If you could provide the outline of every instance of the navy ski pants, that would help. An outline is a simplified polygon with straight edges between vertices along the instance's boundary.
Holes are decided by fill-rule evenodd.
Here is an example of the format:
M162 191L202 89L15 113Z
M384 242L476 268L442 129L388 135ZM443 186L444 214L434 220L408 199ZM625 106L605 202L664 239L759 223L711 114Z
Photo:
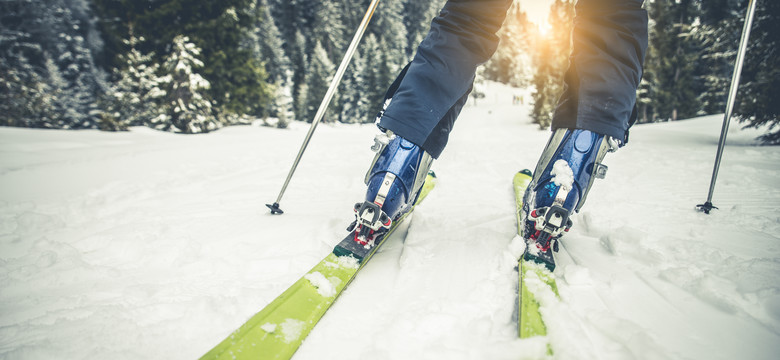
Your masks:
M438 16L433 19L429 33L419 46L413 60L400 74L388 92L392 100L380 118L379 126L395 133L420 146L437 159L446 145L451 130L471 90L476 68L491 57L498 45L497 33L513 0L448 0ZM553 117L552 128L579 128L611 136L623 143L627 141L629 128L635 119L636 90L640 82L647 45L647 13L641 7L644 0L578 0L573 35L573 48L568 69L564 77L564 91L559 100Z

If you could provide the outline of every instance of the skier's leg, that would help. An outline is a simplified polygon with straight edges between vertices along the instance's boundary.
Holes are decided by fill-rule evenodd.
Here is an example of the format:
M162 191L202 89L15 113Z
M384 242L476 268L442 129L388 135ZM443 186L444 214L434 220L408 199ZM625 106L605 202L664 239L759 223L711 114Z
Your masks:
M563 94L556 108L552 124L553 130L563 128L579 128L610 136L624 144L628 139L628 130L631 123L637 117L633 113L636 101L636 90L639 85L643 69L642 65L647 47L647 12L641 8L643 0L581 0L577 3L573 34L573 49L570 59L570 64L564 78L565 85Z
M439 15L433 19L429 33L419 46L415 55L379 123L380 127L390 130L397 134L422 147L437 159L446 144L451 126L437 126L443 119L454 120L460 111L462 99L470 92L477 66L487 61L496 50L498 43L496 33L500 28L512 0L449 0L444 6Z
M511 0L448 0L440 14L433 21L429 33L420 45L413 60L401 73L388 91L384 108L379 117L379 127L387 132L377 137L375 149L377 153L365 179L368 186L365 202L356 204L356 220L353 230L359 243L371 243L372 237L379 233L411 208L418 195L433 160L439 156L444 148L453 125L468 97L477 66L487 61L497 47L498 39L495 34L500 28Z
M571 227L570 216L582 207L594 179L605 176L606 167L601 163L606 153L613 151L628 141L628 130L635 118L636 91L642 74L642 64L647 46L647 14L641 7L643 0L580 0L577 5L573 34L574 44L569 67L565 75L565 89L556 109L552 125L553 133L537 165L532 182L525 195L523 214L525 221L524 235L533 245L526 254L526 258L535 258L554 268L551 249L556 247L556 240Z

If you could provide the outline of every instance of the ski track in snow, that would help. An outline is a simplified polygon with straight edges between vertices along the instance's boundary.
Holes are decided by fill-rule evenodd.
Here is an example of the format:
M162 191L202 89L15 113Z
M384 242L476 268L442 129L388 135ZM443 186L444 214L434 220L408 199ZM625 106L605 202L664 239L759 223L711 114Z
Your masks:
M256 127L232 127L207 135L181 136L140 128L124 133L0 128L0 359L190 359L200 357L309 270L341 239L352 216L352 205L364 197L363 175L373 155L369 150L375 126L328 125L319 127L282 202L284 216L270 216L264 204L274 200L308 127L296 122L287 130ZM635 126L628 146L605 158L610 173L596 183L571 233L564 238L556 272L561 298L539 293L555 359L775 359L780 351L780 166L780 148L755 146L756 133L732 124L713 203L720 208L707 215L692 210L706 199L722 115L677 122ZM443 156L433 164L440 183L404 227L383 247L307 338L294 359L526 359L545 358L545 338L517 340L513 318L516 286L515 259L510 245L516 231L511 180L515 171L534 167L549 134L529 124L529 106L511 106L512 89L491 83L487 98L465 108Z

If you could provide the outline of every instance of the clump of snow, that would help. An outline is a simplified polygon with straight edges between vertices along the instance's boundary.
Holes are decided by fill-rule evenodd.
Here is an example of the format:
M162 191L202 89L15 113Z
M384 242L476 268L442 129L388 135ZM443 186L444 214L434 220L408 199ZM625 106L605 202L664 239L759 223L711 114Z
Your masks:
M338 267L352 269L356 269L360 266L358 259L352 256L337 256L337 263L328 262L327 265L330 267Z
M564 267L563 272L564 279L565 279L567 284L572 285L591 285L592 281L591 276L588 269L584 267L573 264Z
M299 339L300 338L305 326L305 322L300 320L294 319L286 319L281 325L281 331L285 342L290 343Z
M573 171L566 160L560 159L554 163L551 173L553 176L552 181L557 185L561 187L566 190L571 190L573 185L574 179Z
M510 243L508 248L510 253L516 258L514 259L519 259L523 254L526 248L526 243L524 239L519 235L515 235Z
M277 325L272 323L266 323L260 327L262 330L268 333L272 333L276 331Z
M541 250L537 244L535 240L532 240L530 244L527 246L527 250L529 254L536 256L539 256L541 252Z
M308 280L317 290L319 294L325 297L332 297L336 295L336 289L329 279L325 277L322 273L318 272L313 272L305 275L304 278Z

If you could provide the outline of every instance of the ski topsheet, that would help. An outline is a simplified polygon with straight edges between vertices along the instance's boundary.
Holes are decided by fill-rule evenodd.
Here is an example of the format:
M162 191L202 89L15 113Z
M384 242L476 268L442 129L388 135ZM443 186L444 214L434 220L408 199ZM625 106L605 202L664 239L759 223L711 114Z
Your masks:
M540 305L535 296L533 290L546 285L558 296L557 287L553 273L543 264L539 264L531 260L525 260L522 255L518 261L518 336L522 338L547 335L547 331L539 309ZM524 170L514 175L513 186L515 191L517 211L516 209L518 235L522 237L523 227L522 211L524 194L532 179L530 171ZM552 353L552 350L548 343L548 352ZM528 243L525 250L528 251Z
M355 277L360 269L368 262L378 249L412 211L410 211L393 223L387 234L377 241L368 254L360 260L350 256L341 256L331 253L278 297L206 354L200 359L290 359L316 324L347 286ZM435 185L435 176L429 172L415 206L419 205ZM343 241L352 241L350 236Z

